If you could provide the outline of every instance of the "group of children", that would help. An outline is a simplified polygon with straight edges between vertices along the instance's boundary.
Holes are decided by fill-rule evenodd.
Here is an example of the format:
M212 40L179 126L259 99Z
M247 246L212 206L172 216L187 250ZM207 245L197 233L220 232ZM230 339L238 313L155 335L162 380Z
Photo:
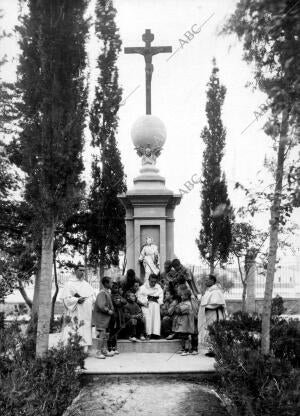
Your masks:
M192 293L187 284L183 283L174 285L166 282L162 283L156 275L149 275L150 286L159 288L163 293L162 297L148 295L145 303L142 294L143 290L133 270L129 270L125 282L114 282L108 277L102 278L102 287L95 302L93 319L98 335L98 345L96 357L102 359L119 354L117 347L117 339L123 337L128 337L130 341L134 342L138 340L143 341L150 338L164 337L169 340L176 338L181 340L181 349L179 353L184 356L190 354L196 355L198 346L197 321L197 302L193 302ZM152 331L153 326L149 322L149 309L155 311L155 316L151 316L150 320L155 321L155 327L159 322L159 335L156 330ZM149 304L156 308L149 308Z
M184 285L179 285L174 292L168 289L165 293L165 299L164 303L161 307L162 327L162 335L168 340L176 338L181 339L181 350L178 352L183 356L191 354L196 356L198 353L198 327L197 323L198 309L198 303L193 299L191 290Z
M125 294L122 287L117 283L113 283L110 277L105 276L102 280L102 288L97 296L94 308L93 320L98 334L98 345L96 357L102 359L119 354L117 347L117 340L120 336L120 332L126 328L130 340L134 342L139 336L141 340L145 340L144 333L144 323L141 309L136 300L135 292L127 290Z

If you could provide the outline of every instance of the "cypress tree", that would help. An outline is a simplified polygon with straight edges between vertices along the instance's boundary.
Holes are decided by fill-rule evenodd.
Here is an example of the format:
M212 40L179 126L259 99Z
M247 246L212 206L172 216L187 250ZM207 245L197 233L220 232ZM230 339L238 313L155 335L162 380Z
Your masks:
M90 128L92 136L92 145L95 151L92 164L92 173L93 181L89 195L90 223L88 230L88 236L91 242L90 257L91 262L100 267L100 276L103 276L105 266L116 265L119 260L119 250L124 247L125 239L125 210L118 199L117 194L127 191L124 181L124 171L116 140L116 134L118 123L118 112L122 96L122 91L118 83L118 69L116 65L117 58L121 48L121 41L115 21L116 11L112 3L105 0L97 0L96 7L96 20L95 31L101 45L101 50L97 62L99 74L95 91L95 96L90 115Z
M196 240L201 255L205 261L209 263L211 273L212 274L217 263L223 264L228 259L231 239L230 204L228 197L225 175L221 169L221 162L224 152L226 133L221 117L221 111L227 89L220 82L218 76L219 71L214 60L212 73L208 85L206 111L208 126L204 127L201 136L206 146L203 155L203 163L202 170L203 174L201 195L202 199L201 208L202 227L199 234L199 239Z
M1 55L0 58L0 130L1 136L11 133L11 125L15 117L15 113L12 101L14 96L13 93L13 85L4 81L2 77L1 71L7 60L6 55ZM14 190L16 185L16 177L11 170L5 143L0 140L0 204L2 200L7 198L11 190ZM0 33L0 46L2 40L8 37L8 35L3 29ZM3 17L1 8L0 10L0 22ZM0 214L1 212L1 206L0 208Z
M90 128L92 136L92 145L96 151L92 163L92 173L93 181L90 193L89 204L91 215L90 225L88 234L91 242L90 259L92 263L100 267L100 276L103 276L105 266L116 265L119 260L119 250L123 248L125 241L125 211L117 196L126 190L124 179L124 170L116 140L116 132L118 124L118 118L117 114L122 97L122 91L118 83L118 70L116 63L121 47L121 41L115 21L116 11L111 2L103 0L98 0L96 4L96 34L101 45L101 51L97 60L99 73L91 115Z
M72 211L72 207L83 187L80 175L83 169L82 157L83 137L87 104L87 94L84 79L84 71L86 64L85 42L88 31L88 23L83 16L88 4L88 0L29 0L28 5L28 13L23 19L19 28L21 55L18 70L18 86L22 99L19 109L21 116L21 132L15 144L19 151L20 165L26 174L26 185L25 198L33 208L36 218L40 219L42 231L41 268L39 287L37 336L36 353L40 355L47 351L48 345L51 298L53 255L53 242L56 225Z

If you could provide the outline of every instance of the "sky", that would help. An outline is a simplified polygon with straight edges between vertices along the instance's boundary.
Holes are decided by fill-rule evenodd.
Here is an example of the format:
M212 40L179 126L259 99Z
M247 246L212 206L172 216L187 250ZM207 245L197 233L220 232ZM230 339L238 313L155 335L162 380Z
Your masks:
M145 85L144 58L139 55L125 55L123 48L129 46L144 46L141 36L149 28L155 36L152 46L171 46L176 53L156 55L153 59L154 69L152 80L152 113L163 121L167 130L167 139L162 153L157 162L160 172L166 179L166 187L178 193L195 174L201 177L202 156L204 145L200 135L206 123L205 110L207 85L212 69L212 59L216 58L220 80L227 90L223 110L222 120L227 132L225 154L221 165L227 177L229 194L233 207L237 208L246 202L240 191L234 190L236 180L246 186L254 185L259 177L269 181L269 176L263 169L264 158L272 154L272 144L270 138L264 134L262 128L267 116L256 117L260 105L266 101L265 95L246 87L246 83L253 80L253 72L251 67L243 61L242 46L235 37L220 36L219 33L226 20L235 9L236 0L113 0L117 11L117 22L123 44L118 63L121 84L125 101L119 112L118 143L127 177L127 185L130 190L133 184L132 179L138 174L141 162L134 150L130 134L131 128L135 120L145 113ZM193 189L184 195L180 204L175 211L175 254L186 263L199 264L200 260L198 249L195 243L201 225L200 218L200 185L196 184ZM1 53L7 53L9 61L3 71L3 79L14 80L18 49L16 36L8 40L1 44ZM11 30L17 22L18 0L0 0L0 9L4 11L3 27ZM91 31L91 38L88 45L91 97L92 98L96 76L95 61L99 47ZM88 178L91 159L88 143L90 138L87 131L85 155L86 174ZM255 219L256 225L266 230L268 226L269 214ZM293 253L289 253L285 260L294 263ZM293 238L296 247L300 247L299 236ZM294 220L299 221L299 209L294 214ZM91 1L89 12L93 11L94 1ZM200 33L191 35L192 28Z

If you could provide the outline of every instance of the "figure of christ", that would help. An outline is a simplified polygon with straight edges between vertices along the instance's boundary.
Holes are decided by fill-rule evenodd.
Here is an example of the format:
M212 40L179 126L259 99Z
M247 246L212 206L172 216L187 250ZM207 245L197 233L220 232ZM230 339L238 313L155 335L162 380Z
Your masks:
M149 29L146 29L144 35L143 33L142 38L145 43L145 47L125 47L124 50L125 54L130 54L135 53L140 54L144 56L145 62L146 87L146 114L151 114L151 87L152 75L154 68L152 62L152 56L161 53L168 53L172 52L172 46L158 46L154 47L150 45L154 39L154 36Z
M149 275L153 273L153 274L158 275L160 270L159 267L160 267L159 260L159 254L157 246L153 244L151 236L146 238L146 243L142 248L139 259L140 262L142 262L145 272L145 278L144 282L147 282L149 278Z
M61 336L62 341L66 344L71 334L75 332L77 325L78 329L78 334L82 337L81 342L87 352L88 346L92 345L92 315L93 305L95 301L95 294L91 285L84 280L84 267L80 266L75 269L75 274L65 285L62 291L61 297L64 307L64 323Z
M141 286L139 290L137 295L138 299L138 303L141 305L143 314L145 321L145 326L147 337L149 337L152 335L156 336L160 336L161 330L161 323L160 306L163 302L163 291L161 287L157 282L158 278L155 274L150 274L149 280Z

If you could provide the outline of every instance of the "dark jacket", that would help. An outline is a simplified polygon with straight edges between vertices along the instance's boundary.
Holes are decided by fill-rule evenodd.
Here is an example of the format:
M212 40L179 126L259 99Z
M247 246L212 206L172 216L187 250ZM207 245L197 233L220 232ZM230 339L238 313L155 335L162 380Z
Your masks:
M194 334L195 330L195 324L194 315L192 307L191 301L181 301L177 306L175 312L175 317L174 317L172 330L175 332L182 333Z
M135 302L132 303L128 302L124 307L124 313L126 321L130 319L131 318L136 317L136 315L139 315L141 319L142 317L142 311L139 305Z
M169 301L165 301L163 305L161 305L161 316L163 317L167 316L171 317L174 315L175 311L175 307L177 306L178 302L178 301L174 299L175 300Z
M123 328L125 323L124 312L124 307L127 303L127 301L119 294L112 294L111 296L113 305L114 307L114 313L115 323L117 328Z
M112 301L110 292L107 289L103 288L103 290L102 288L97 296L94 308L94 317L93 315L95 325L97 330L102 330L107 329L111 318L109 311L113 311L114 313L114 309Z

